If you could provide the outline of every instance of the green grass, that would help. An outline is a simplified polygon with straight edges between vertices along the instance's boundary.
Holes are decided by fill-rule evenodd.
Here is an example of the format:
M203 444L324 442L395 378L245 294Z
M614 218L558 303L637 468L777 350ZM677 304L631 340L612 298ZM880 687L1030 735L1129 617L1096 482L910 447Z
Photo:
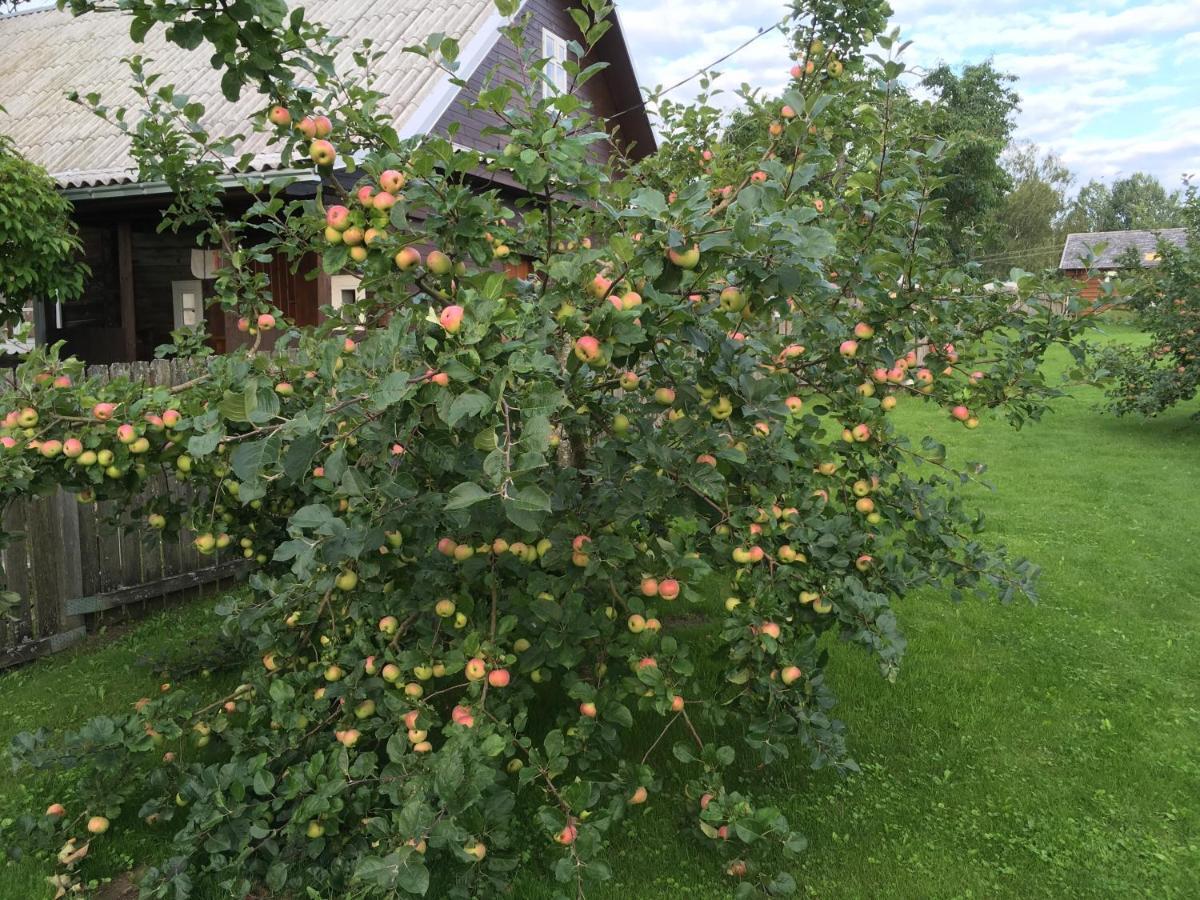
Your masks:
M780 807L808 837L811 849L793 866L803 896L825 897L1194 897L1200 894L1200 492L1200 425L1188 420L1197 403L1148 422L1102 416L1092 410L1099 394L1082 388L1040 423L1017 432L994 420L972 433L915 404L901 412L906 424L944 439L953 458L986 460L995 490L968 489L988 517L990 538L1043 565L1040 604L952 603L931 593L900 600L897 610L909 638L909 652L898 683L888 685L861 650L832 646L831 677L862 773L846 780L808 769L802 755L766 773L751 770L739 786ZM205 605L152 618L116 642L0 676L0 739L43 722L71 723L99 710L123 708L158 682L133 664L145 649L184 649L190 636L207 627ZM719 897L731 894L719 857L692 836L682 808L664 797L631 817L609 852L617 877L589 897L646 900ZM145 831L122 829L98 854L93 873L115 872L154 855L154 843ZM0 898L43 897L37 868L26 864L0 872ZM23 804L27 791L44 798L44 786L0 776L0 817ZM553 896L538 866L527 869L512 896L538 900ZM1137 339L1127 326L1109 325L1114 338Z
M138 698L157 694L169 668L194 668L198 648L209 647L218 627L210 600L176 607L149 617L130 628L95 637L86 644L55 657L0 674L0 746L6 747L14 734L43 727L55 729L79 724L94 716L127 712ZM125 871L159 856L157 835L134 825L123 829L112 840L98 841L89 857L87 873L96 879ZM50 774L12 773L7 758L0 758L0 820L25 811L42 809L63 795ZM0 868L0 899L27 900L50 896L44 879L47 872L32 860ZM223 686L225 678L216 677L215 686Z

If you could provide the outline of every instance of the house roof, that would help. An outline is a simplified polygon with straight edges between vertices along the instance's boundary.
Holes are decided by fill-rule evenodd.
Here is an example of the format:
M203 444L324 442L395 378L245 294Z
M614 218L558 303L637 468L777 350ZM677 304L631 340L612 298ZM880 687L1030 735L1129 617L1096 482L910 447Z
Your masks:
M50 8L0 17L0 120L0 132L8 135L25 156L46 168L63 188L86 187L136 180L136 166L129 153L129 141L118 129L65 97L69 92L100 93L105 106L138 110L141 103L131 88L129 70L120 60L138 53L148 59L147 71L163 73L163 81L206 107L205 126L214 134L247 133L249 116L267 107L269 99L248 89L235 104L224 99L220 87L221 71L210 67L211 48L204 45L190 52L166 41L161 27L155 27L139 45L130 38L128 15L92 12L78 17ZM331 32L349 38L340 51L348 62L352 49L369 36L384 57L372 67L375 89L384 94L383 112L389 113L402 137L431 129L457 92L443 71L427 59L402 51L437 31L459 39L461 75L467 78L499 38L497 30L502 21L491 0L303 0L309 18L329 26ZM236 152L256 154L254 166L261 169L278 165L279 158L268 151L267 135L250 133Z
M1164 228L1166 229L1119 231L1068 234L1059 265L1060 270L1077 270L1089 268L1089 260L1094 254L1095 258L1090 267L1101 269L1117 269L1121 259L1131 248L1136 250L1143 267L1158 265L1157 249L1160 239L1181 247L1187 243L1187 232L1185 228Z

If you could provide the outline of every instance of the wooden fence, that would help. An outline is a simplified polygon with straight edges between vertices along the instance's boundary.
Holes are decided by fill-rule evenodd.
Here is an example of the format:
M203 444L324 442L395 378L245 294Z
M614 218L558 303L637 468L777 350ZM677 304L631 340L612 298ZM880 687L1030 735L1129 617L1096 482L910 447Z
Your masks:
M173 595L196 596L245 570L241 557L199 554L192 545L193 535L185 531L169 540L130 519L129 509L138 505L115 501L85 504L60 490L54 495L15 502L4 513L4 531L24 533L24 538L0 553L8 589L19 593L22 599L7 621L0 618L0 669L63 649L83 638L98 613ZM153 384L178 384L196 373L194 368L172 360L91 367L87 374L108 378L123 376ZM182 498L185 489L161 475L152 480L146 495L169 491Z

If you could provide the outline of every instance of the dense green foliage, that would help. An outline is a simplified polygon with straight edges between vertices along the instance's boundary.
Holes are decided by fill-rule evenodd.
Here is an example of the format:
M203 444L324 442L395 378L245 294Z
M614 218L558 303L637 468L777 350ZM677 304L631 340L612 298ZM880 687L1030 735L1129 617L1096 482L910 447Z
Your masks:
M995 215L1013 184L1001 161L1001 155L1009 144L1014 126L1014 116L1019 106L1019 96L1011 86L1016 80L1014 76L997 70L990 61L964 66L958 73L943 63L922 79L922 86L935 94L935 103L911 106L910 113L916 120L909 126L949 141L949 151L938 173L945 179L935 195L945 201L944 240L957 259L965 261L977 255L994 241Z
M933 432L954 456L987 458L987 482L968 489L988 517L989 535L1045 562L1039 605L949 604L936 595L914 597L896 610L910 641L902 678L885 687L868 657L828 635L830 677L836 684L861 772L846 780L829 771L746 768L730 776L740 788L780 807L810 839L795 872L808 895L844 900L888 896L1084 897L1186 898L1199 877L1200 777L1194 764L1200 706L1194 661L1200 649L1199 509L1180 500L1191 496L1200 432L1187 426L1197 400L1147 423L1096 416L1091 409L1099 392L1081 387L1053 403L1053 414L1035 428L967 431L916 403L896 411L901 428ZM212 664L219 622L205 602L157 615L118 637L0 676L0 743L47 721L74 728L96 713L119 714L166 681L218 700L236 669L206 677L198 670ZM588 897L670 900L727 896L723 866L699 833L690 836L662 802L640 807L610 837L614 878ZM94 879L158 861L164 852L161 827L124 819L88 856L87 871ZM70 791L70 773L12 773L0 763L0 820ZM41 897L49 865L30 859L0 870L0 896L7 900ZM529 865L513 891L521 900L547 900L554 891L538 865ZM714 604L706 622L679 623L693 646L718 645L719 612ZM1108 341L1144 343L1144 335L1105 319L1100 325ZM639 756L657 736L653 722L641 722L630 739ZM707 661L698 671L700 691L720 689L719 667ZM200 882L196 900L226 900L215 884ZM1071 365L1067 353L1050 357L1050 377ZM650 752L655 765L671 756L665 741Z
M245 180L258 199L243 219L229 219L218 185L226 141L200 127L202 109L132 62L146 117L129 129L144 176L165 179L176 193L168 224L199 223L228 256L219 298L255 334L281 326L256 261L319 251L326 271L360 273L368 296L312 329L288 330L277 353L208 357L197 380L174 389L83 379L80 364L41 351L24 362L0 436L0 488L8 497L65 486L85 499L134 498L161 466L191 484L190 503L156 495L141 510L151 528L191 527L202 552L238 547L257 564L248 593L221 606L223 637L249 664L237 689L216 703L176 689L58 738L41 731L15 738L15 756L30 767L77 766L79 778L66 812L20 819L32 847L63 851L61 885L74 883L85 821L98 833L131 810L174 831L171 857L149 873L143 896L185 898L199 875L240 897L258 888L339 896L494 896L536 848L571 895L612 874L603 849L630 811L663 791L666 766L628 748L637 723L653 723L680 773L668 799L722 858L740 896L791 893L795 880L778 866L805 846L784 815L725 782L731 767L787 761L801 744L813 767L853 770L824 670L826 633L863 646L892 680L905 645L891 603L925 585L1008 598L1032 591L1034 568L986 541L957 489L977 468L955 469L938 439L909 436L888 415L898 402L928 404L972 431L991 410L1015 424L1039 417L1057 392L1038 368L1046 351L1069 343L1078 323L1053 313L1038 284L1023 282L1024 308L944 264L937 168L945 145L892 127L903 67L878 2L796 6L798 61L793 83L748 145L722 153L709 112L667 114L664 132L696 134L690 172L671 155L623 178L593 152L606 133L574 93L543 97L541 48L523 49L519 76L495 75L478 102L503 121L504 151L493 160L438 138L399 142L362 73L332 73L330 43L261 42L206 4L131 4L134 14L173 21L172 40L198 32L284 54L234 71L270 86L280 102L257 121L290 165L308 159L326 177L342 159L360 179L349 191L327 176L314 202ZM608 29L608 7L593 1L577 12L583 58ZM719 642L693 649L676 609L715 614ZM480 169L502 174L523 190L515 201L472 178ZM453 66L457 45L435 35L418 51ZM720 672L720 689L703 691L695 678L700 664ZM499 271L510 254L529 262L529 278ZM190 750L162 758L161 745L187 735ZM576 86L598 70L567 63ZM521 46L520 21L505 32Z
M1012 186L994 213L995 225L987 252L980 259L986 270L1005 276L1013 266L1034 271L1057 267L1065 237L1061 224L1067 202L1066 193L1073 179L1070 172L1053 152L1042 153L1036 145L1022 145L1010 148L1003 162L1012 180Z
M4 136L0 134L0 328L19 321L23 307L30 301L75 299L81 293L86 269L78 259L80 246L71 217L71 204L57 193L53 182L43 169L23 158Z
M1116 289L1121 305L1132 310L1140 327L1152 337L1150 345L1109 348L1095 361L1095 376L1110 382L1107 407L1119 415L1134 413L1146 416L1155 416L1178 403L1192 399L1200 388L1200 199L1195 188L1190 187L1184 207L1188 230L1188 242L1183 248L1164 242L1159 247L1161 264L1143 269L1135 258Z
M1152 175L1142 172L1136 172L1131 175L1117 179L1108 185L1094 179L1082 187L1070 205L1065 218L1064 229L1069 232L1092 232L1182 227L1184 214L1181 191L1169 191Z

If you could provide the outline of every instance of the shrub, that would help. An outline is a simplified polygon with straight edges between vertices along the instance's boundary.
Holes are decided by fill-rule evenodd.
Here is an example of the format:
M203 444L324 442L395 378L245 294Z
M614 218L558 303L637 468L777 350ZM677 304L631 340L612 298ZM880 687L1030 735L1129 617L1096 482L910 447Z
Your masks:
M51 299L72 300L80 295L86 270L79 258L80 244L70 217L72 205L56 192L54 183L43 169L21 156L6 137L0 134L0 328L17 323L26 303Z
M1094 364L1094 376L1108 383L1107 408L1118 415L1134 413L1152 418L1177 404L1192 399L1200 388L1200 199L1194 186L1189 188L1184 207L1189 223L1187 244L1183 248L1164 242L1159 245L1160 265L1148 268L1137 267L1121 281L1122 305L1133 311L1139 327L1150 335L1150 343L1144 347L1121 346L1107 349L1098 355Z

